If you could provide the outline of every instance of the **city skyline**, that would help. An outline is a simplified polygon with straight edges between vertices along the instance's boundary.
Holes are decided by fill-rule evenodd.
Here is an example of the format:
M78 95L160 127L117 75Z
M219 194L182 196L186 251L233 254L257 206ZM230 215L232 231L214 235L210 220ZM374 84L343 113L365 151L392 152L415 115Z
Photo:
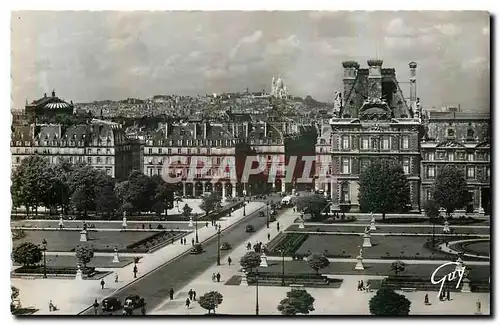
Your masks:
M490 111L489 12L326 12L321 11L279 12L53 12L12 12L12 109L22 109L27 98L30 102L55 88L58 94L67 100L82 102L107 99L116 100L131 97L146 98L161 94L200 95L210 93L270 90L270 82L273 75L282 77L291 94L297 96L311 95L318 100L332 102L334 90L342 90L343 60L357 60L362 67L366 67L366 60L375 56L384 60L384 67L395 68L398 80L404 83L409 77L408 63L415 60L418 64L417 75L418 94L425 108L461 104L462 110L483 112ZM407 97L409 93L403 83L403 92Z

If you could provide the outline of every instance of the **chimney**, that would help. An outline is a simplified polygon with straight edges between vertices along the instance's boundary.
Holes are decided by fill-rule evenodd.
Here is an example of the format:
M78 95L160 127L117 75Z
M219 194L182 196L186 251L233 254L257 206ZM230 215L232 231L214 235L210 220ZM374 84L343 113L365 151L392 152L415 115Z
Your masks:
M357 76L357 72L359 67L359 63L355 61L343 61L342 64L344 68L343 87L344 85L343 94L343 98L347 101L348 95L352 93L355 82ZM352 111L356 111L356 104L354 100L352 105L349 101L344 103L345 111L348 113Z
M410 105L411 109L419 115L420 115L420 112L417 112L417 98L416 77L416 73L417 63L413 62L409 62L410 74L410 79L409 77L410 85Z
M382 98L382 73L381 69L382 69L383 60L377 59L371 59L367 61L369 67L368 84L368 98Z
M207 126L208 122L203 122L203 134L205 140L207 137Z

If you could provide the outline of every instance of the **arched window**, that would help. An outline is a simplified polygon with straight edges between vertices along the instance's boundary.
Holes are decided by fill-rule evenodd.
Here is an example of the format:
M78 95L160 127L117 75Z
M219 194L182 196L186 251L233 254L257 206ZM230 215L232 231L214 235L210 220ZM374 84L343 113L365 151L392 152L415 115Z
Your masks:
M472 128L468 128L467 131L467 138L473 138L474 136L474 130Z

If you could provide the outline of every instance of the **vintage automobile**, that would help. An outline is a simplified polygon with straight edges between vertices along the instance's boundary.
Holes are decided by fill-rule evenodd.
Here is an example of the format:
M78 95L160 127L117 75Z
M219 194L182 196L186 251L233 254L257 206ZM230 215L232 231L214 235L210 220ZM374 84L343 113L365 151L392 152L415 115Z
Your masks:
M191 250L190 249L190 254L196 255L197 254L201 254L203 251L201 244L195 244Z
M255 229L253 225L247 225L245 231L246 232L248 233L255 232Z
M108 297L110 298L105 298L102 302L102 310L106 312L114 311L120 309L122 306L121 301L118 299L114 297Z
M229 250L231 249L231 245L229 243L225 242L223 242L220 246L220 250Z
M142 307L145 305L144 300L144 299L137 295L130 295L132 296L127 296L124 301L124 306L122 306L126 309L134 309Z

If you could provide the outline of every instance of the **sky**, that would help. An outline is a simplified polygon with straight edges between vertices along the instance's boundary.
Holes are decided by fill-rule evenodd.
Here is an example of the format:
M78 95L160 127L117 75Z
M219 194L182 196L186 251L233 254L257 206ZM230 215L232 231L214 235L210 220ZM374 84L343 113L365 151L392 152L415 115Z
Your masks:
M321 101L332 102L335 90L343 90L342 81L343 73L342 60L357 60L363 68L369 58L384 59L384 67L394 68L404 94L409 97L409 61L417 62L417 94L424 108L439 107L460 104L463 111L486 112L490 110L490 18L488 12L446 11L396 11L392 12L342 11L232 11L123 12L101 11L24 11L11 13L11 64L13 109L23 109L26 99L32 101L55 89L57 95L67 101L88 102L96 100L133 98L148 98L158 94L202 95L216 93L270 90L271 78L280 76L292 94L298 96L310 95Z

